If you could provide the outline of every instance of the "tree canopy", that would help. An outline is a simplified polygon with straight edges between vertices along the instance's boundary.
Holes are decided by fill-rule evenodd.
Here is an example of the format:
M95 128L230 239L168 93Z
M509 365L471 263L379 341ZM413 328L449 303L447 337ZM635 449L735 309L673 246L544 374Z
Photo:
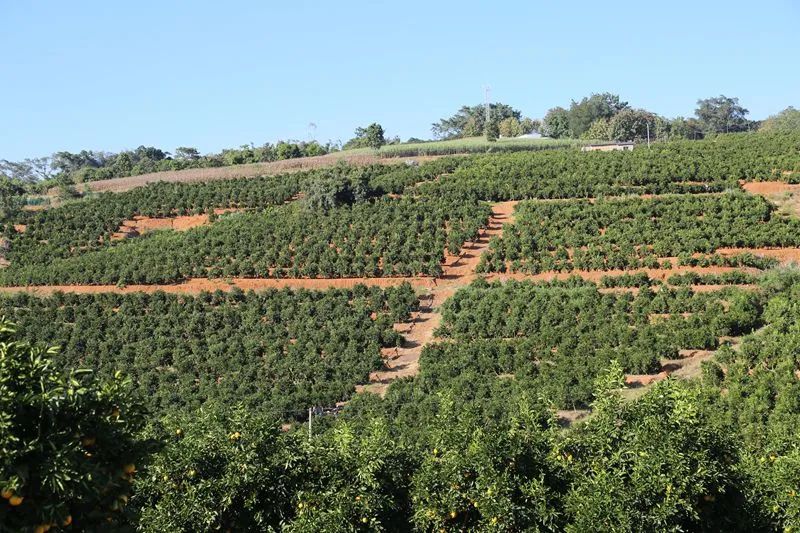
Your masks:
M725 133L746 131L752 127L752 123L746 117L750 112L739 104L738 98L721 95L719 96L698 100L695 113L702 128L706 133Z
M118 521L116 513L128 502L137 460L145 450L135 435L144 425L144 412L130 391L129 383L118 374L104 382L96 380L90 371L72 370L63 376L53 361L58 349L35 347L17 340L14 325L0 320L0 464L0 488L6 502L0 503L0 523L4 530L25 531L49 525L68 526L74 521L81 529L90 530L97 526L112 527Z
M572 135L579 137L590 128L591 124L596 120L601 118L610 119L624 109L628 108L628 103L620 100L620 96L609 93L603 93L601 94L594 94L579 101L572 101L569 111L569 127Z
M800 110L790 106L776 115L772 115L762 122L759 130L769 132L775 131L788 132L800 131Z
M559 138L572 137L573 135L570 129L570 125L569 112L562 107L556 107L549 110L543 119L542 124L542 132L545 136L557 139Z
M363 148L367 147L377 149L386 144L385 133L383 127L377 123L373 123L366 127L360 127L355 130L355 137L344 144L343 149Z
M440 139L450 139L485 135L486 107L484 103L472 106L462 106L457 113L450 117L444 118L432 125L433 136ZM497 124L509 118L513 118L519 121L523 118L520 111L506 104L500 103L490 103L489 108L490 120Z

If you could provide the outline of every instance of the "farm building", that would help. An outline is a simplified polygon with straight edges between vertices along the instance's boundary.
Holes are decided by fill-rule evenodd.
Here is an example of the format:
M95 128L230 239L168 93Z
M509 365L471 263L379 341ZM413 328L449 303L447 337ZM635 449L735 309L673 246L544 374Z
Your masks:
M582 147L580 151L613 151L620 150L624 151L633 150L634 146L634 142L630 141L631 142L621 142L605 144L601 144L587 145Z

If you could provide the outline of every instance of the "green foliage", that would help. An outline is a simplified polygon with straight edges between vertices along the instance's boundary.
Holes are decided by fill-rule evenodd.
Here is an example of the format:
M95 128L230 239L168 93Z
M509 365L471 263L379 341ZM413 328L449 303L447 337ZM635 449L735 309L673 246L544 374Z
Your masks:
M440 120L432 125L432 132L437 139L450 139L475 136L486 136L485 126L486 112L486 104L481 104L473 106L463 106L455 115ZM508 118L513 118L518 121L522 118L521 112L508 105L500 103L489 103L490 122L499 123Z
M13 222L27 225L25 233L10 232L11 243L8 257L17 266L46 264L56 258L72 257L92 250L108 248L116 245L111 239L112 234L118 231L123 221L132 219L136 216L163 217L201 213L212 213L216 209L255 209L281 204L297 194L304 179L312 179L319 171L313 171L308 173L292 174L286 176L237 179L194 184L178 183L158 183L120 193L106 193L90 199L40 211L19 213Z
M745 118L749 111L740 105L738 98L732 98L721 95L718 97L714 97L698 100L695 113L701 127L705 133L723 133L747 131L752 124Z
M520 126L521 134L528 134L536 132L540 132L542 128L542 124L540 120L526 117L520 121Z
M436 195L473 196L492 201L532 198L576 198L614 195L713 192L739 188L737 180L750 181L787 180L792 178L778 169L800 171L800 152L797 147L800 140L799 134L766 134L760 135L732 134L698 142L678 141L654 144L651 149L636 149L632 151L592 152L585 153L574 150L553 150L536 152L477 156L445 178L419 187L426 194Z
M784 132L793 132L800 131L800 111L790 106L776 115L772 115L762 122L758 131L769 132L781 131Z
M348 167L341 165L328 170L322 171L306 182L305 189L306 194L305 199L306 203L310 209L326 211L335 207L343 205L348 205L365 200L372 192L369 187L369 175L365 172L349 172Z
M410 478L414 471L415 462L411 453L392 439L388 422L378 419L352 425L347 422L340 423L320 438L314 439L304 449L305 455L303 463L298 465L296 474L303 483L294 496L296 517L286 529L290 532L347 531L408 531L411 512L411 499L409 495Z
M136 495L132 504L140 510L135 519L141 531L152 532L172 531L185 532L223 530L248 531L277 529L284 518L291 515L291 501L297 474L291 467L299 459L280 443L275 421L240 408L212 408L169 416L160 423L152 425L147 434L152 439L162 443L161 449L150 457L135 485Z
M212 182L201 184L157 184L32 214L26 213L13 222L28 224L25 234L6 230L11 241L8 257L13 265L0 274L9 283L48 283L58 279L81 283L151 283L177 281L190 277L240 276L245 277L334 277L435 274L440 272L445 248L458 249L465 240L475 238L488 217L489 207L475 200L466 202L410 195L401 199L384 197L362 202L369 197L395 192L458 168L465 160L449 160L412 167L405 165L377 165L365 168L343 166L284 176ZM125 220L137 215L154 216L207 212L222 208L232 208L249 212L223 215L214 224L182 233L160 232L125 241L112 241L111 236ZM302 190L309 192L304 206L283 204Z
M597 118L581 136L582 139L591 140L611 140L611 135L610 120L607 118Z
M570 129L569 118L569 112L565 109L561 107L557 107L549 110L543 119L542 124L542 132L545 136L557 139L568 137L573 137L573 133Z
M584 97L580 102L572 101L568 114L569 131L576 137L582 137L585 132L589 129L592 123L599 119L610 119L617 114L628 107L627 102L621 101L619 96L609 93L603 93L601 94L593 94L588 97Z
M293 204L273 208L260 213L240 213L228 215L211 225L200 227L181 233L161 232L47 263L12 266L0 272L0 282L6 284L89 283L93 284L114 283L166 283L193 277L359 277L434 275L440 274L446 248L459 247L464 241L475 238L488 219L490 207L478 201L456 202L445 197L435 198L405 196L401 198L386 197L339 207L324 212Z
M555 270L611 270L658 266L661 258L678 256L680 264L685 253L689 262L691 253L713 254L718 248L731 247L756 248L774 246L783 247L800 245L800 221L775 216L775 207L760 197L731 192L716 196L679 195L650 199L636 197L596 201L574 200L559 202L528 201L518 204L515 224L505 231L502 238L492 240L488 252L482 259L484 269L502 272L505 268L532 273ZM745 261L713 255L706 262L713 264L737 266Z
M360 127L355 130L355 137L343 145L344 150L359 148L369 148L378 149L386 144L383 127L377 123L373 123L365 128Z
M408 157L465 154L501 153L514 152L534 152L546 150L576 148L584 144L580 141L568 139L528 138L502 138L495 141L487 141L484 135L479 137L468 137L439 141L431 141L386 145L377 154L382 157Z
M41 158L42 162L34 160L33 175L36 179L65 184L73 184L155 172L191 169L274 161L293 158L323 155L339 149L330 143L322 145L316 141L307 142L299 141L279 141L276 145L266 143L262 146L244 145L239 148L225 149L217 154L201 155L195 147L177 147L173 157L167 152L157 148L141 146L134 150L121 152L117 154L84 150L79 153L61 152L53 154L52 158Z
M521 400L519 405L508 405L509 422L496 429L482 429L479 419L469 409L457 408L451 399L445 398L443 406L433 424L427 448L423 450L421 463L413 477L414 524L422 531L549 531L561 529L564 523L563 498L567 485L566 469L552 454L552 443L556 437L556 426L546 411Z
M499 136L506 138L518 137L524 133L529 133L530 131L523 132L523 128L519 120L514 117L508 117L498 123L498 130ZM527 127L532 128L532 123Z
M131 492L130 484L135 474L135 465L142 451L141 444L134 436L144 423L143 411L130 392L129 382L116 373L107 381L98 381L87 371L73 371L65 375L58 372L52 357L59 351L55 348L38 348L17 340L14 326L4 321L0 323L0 486L4 498L0 503L0 523L4 530L25 531L40 525L60 526L72 522L79 528L113 527L117 520L117 511L124 507Z
M736 452L734 444L726 434L718 432L703 412L700 394L681 384L667 380L636 402L602 401L595 403L595 412L585 425L567 437L561 449L575 477L565 501L571 520L567 531L601 530L606 531L729 530L737 529L746 530L757 519L740 506L741 484L734 467Z
M496 142L500 134L498 124L496 120L491 120L488 125L484 128L486 140L490 142Z
M695 272L689 272L681 274L675 274L669 277L667 281L670 285L718 285L741 284L753 284L758 280L758 276L739 270L732 271L719 274L699 274Z
M431 345L423 351L419 388L427 393L450 388L460 391L462 400L491 397L483 388L488 381L512 380L523 389L533 391L553 405L562 408L586 407L590 403L597 376L615 359L627 373L655 373L660 367L660 359L676 359L680 349L707 349L716 347L720 336L747 332L757 327L761 309L752 295L731 290L714 293L693 293L687 289L672 290L662 287L657 293L643 287L635 297L628 293L601 294L594 285L571 280L563 283L541 284L512 282L485 285L479 283L458 292L444 304L442 324L437 335L456 341Z
M656 140L658 132L656 128L657 118L654 114L644 110L627 108L620 111L611 118L609 122L609 139L616 141L638 141L647 140L648 136L648 126L651 139Z
M204 293L195 297L154 293L81 295L59 294L44 299L20 294L0 299L0 312L16 319L26 340L50 339L64 347L55 360L59 368L88 367L111 378L117 368L134 378L136 387L155 412L197 407L213 399L227 404L239 402L279 417L301 416L308 405L331 405L350 396L356 384L366 382L370 372L382 367L380 348L395 346L402 340L391 324L406 319L418 300L408 284L384 290L359 286L351 290L308 291L270 290L263 292Z
M0 175L0 223L6 223L18 217L25 202L24 200L25 188L21 182Z

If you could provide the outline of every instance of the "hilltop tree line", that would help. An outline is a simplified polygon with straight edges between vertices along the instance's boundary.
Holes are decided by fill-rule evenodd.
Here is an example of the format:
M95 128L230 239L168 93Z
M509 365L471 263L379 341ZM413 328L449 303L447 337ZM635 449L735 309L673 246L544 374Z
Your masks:
M675 138L698 139L710 134L727 133L756 130L761 123L746 119L749 111L739 104L738 98L721 96L698 100L695 117L668 119L646 110L633 108L617 95L608 93L590 95L578 101L572 101L569 108L557 107L550 109L542 120L542 130L545 135L556 138L569 137L578 137L586 139L622 141L643 140L649 137L655 141Z
M495 141L498 137L509 138L536 132L555 139L574 139L613 141L645 140L649 136L652 140L685 139L701 139L707 135L755 130L788 132L800 130L800 112L791 107L760 122L747 119L749 111L740 105L738 98L721 96L698 100L694 117L669 119L647 110L633 108L618 95L610 93L598 93L570 103L569 108L552 107L541 120L523 117L522 112L505 103L489 103L489 122L486 124L486 105L463 106L454 115L441 119L431 126L435 139L455 139L479 136ZM39 191L54 185L68 186L91 181L162 171L214 167L263 162L322 155L342 149L370 148L377 149L389 144L401 144L400 137L387 138L383 126L373 121L369 126L356 128L354 137L341 146L330 142L322 145L316 141L280 141L275 144L243 145L237 149L224 149L220 153L203 155L194 147L178 147L172 153L152 146L144 146L116 153L86 150L75 153L61 151L46 157L30 158L20 161L0 160L0 198L5 203L17 193L10 189L19 188L26 191ZM410 138L407 142L422 142L422 139Z
M747 119L749 111L740 104L738 98L723 95L698 100L694 117L669 119L647 110L634 108L618 95L610 93L596 93L578 100L573 100L568 108L560 107L551 108L541 120L523 118L520 111L506 104L500 103L489 104L489 124L486 123L487 110L485 104L463 107L454 115L442 119L432 125L432 134L439 139L453 139L480 136L486 136L490 141L499 137L516 137L526 133L538 132L545 136L558 139L567 138L610 141L643 141L649 136L652 140L685 139L701 139L707 135L757 130L761 128L766 131L795 131L800 128L797 111L792 107L762 122Z
M276 144L266 143L260 146L246 145L233 149L225 149L218 153L203 155L194 147L178 147L172 153L155 147L140 146L134 150L127 150L116 153L86 150L75 153L64 151L56 152L52 156L26 159L18 163L0 159L0 176L26 186L30 189L40 189L55 185L67 185L154 172L183 170L193 168L204 168L273 161L323 155L339 149L333 143L321 144L315 141L280 141Z

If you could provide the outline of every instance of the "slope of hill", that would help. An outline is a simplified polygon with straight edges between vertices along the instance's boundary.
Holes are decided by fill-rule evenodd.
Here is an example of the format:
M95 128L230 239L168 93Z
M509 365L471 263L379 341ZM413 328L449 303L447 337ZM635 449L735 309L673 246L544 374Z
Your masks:
M194 183L153 184L36 213L23 213L4 228L6 267L0 271L0 313L18 322L22 339L62 345L52 363L62 370L84 365L111 380L119 369L133 379L132 387L151 411L146 436L158 446L142 450L141 475L121 464L132 498L113 502L114 509L130 508L110 521L147 530L193 531L210 529L315 531L726 530L770 531L800 527L800 426L798 340L800 276L791 264L800 256L800 222L788 202L774 196L800 169L800 136L758 134L660 145L627 153L586 154L568 150L445 158L419 165L353 165L261 177ZM57 519L21 497L0 505L0 520L17 506L48 524ZM95 452L89 426L64 437L90 462ZM35 494L35 480L7 482L0 476L7 499ZM119 239L114 235L149 216L153 230ZM204 224L176 231L173 218L200 216ZM126 415L114 410L97 414L112 422Z

